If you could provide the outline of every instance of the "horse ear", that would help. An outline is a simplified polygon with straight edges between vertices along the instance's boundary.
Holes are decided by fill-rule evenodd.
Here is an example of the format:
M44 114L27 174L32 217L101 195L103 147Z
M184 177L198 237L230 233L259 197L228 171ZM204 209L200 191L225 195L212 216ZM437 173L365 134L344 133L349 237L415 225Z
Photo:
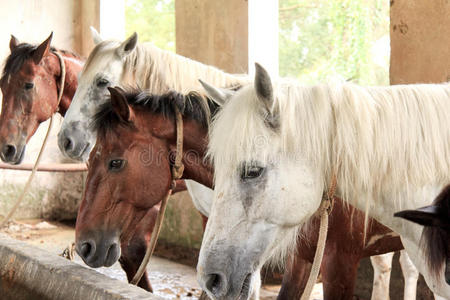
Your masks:
M414 210L406 210L398 212L393 215L396 217L400 217L418 224L425 226L443 227L448 223L445 219L445 215L441 213L441 207L435 205L432 205Z
M18 46L20 42L19 41L15 36L11 34L11 37L9 45L11 53L14 49Z
M119 56L119 57L123 57L127 55L132 51L133 51L137 44L138 38L138 36L136 32L134 32L128 39L123 42L122 43L116 51Z
M199 79L199 81L211 99L219 105L221 106L227 102L235 93L234 91L226 89L218 88L215 87Z
M273 89L271 80L269 75L267 71L259 64L255 62L255 70L256 68L254 86L257 95L259 99L263 101L268 111L272 113L273 97Z
M131 122L132 120L132 112L130 106L129 106L125 96L124 97L124 92L121 88L117 87L113 88L112 87L108 87L108 89L111 95L111 104L114 111L121 120L127 122Z
M43 42L40 44L34 52L33 55L33 59L36 64L39 64L43 57L47 55L48 55L50 49L51 39L52 41L53 32L51 32L50 36Z
M102 42L103 40L103 39L97 30L92 26L90 26L91 35L93 39L94 44L96 45Z

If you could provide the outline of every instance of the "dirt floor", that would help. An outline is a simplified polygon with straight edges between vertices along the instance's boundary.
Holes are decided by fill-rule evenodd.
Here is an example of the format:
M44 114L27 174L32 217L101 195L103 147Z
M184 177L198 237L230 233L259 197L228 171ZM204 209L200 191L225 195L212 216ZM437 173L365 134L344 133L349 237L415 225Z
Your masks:
M198 254L194 251L189 251L185 249L177 248L162 243L155 252L156 256L151 259L148 268L149 277L156 294L166 299L197 299L200 294L200 289L196 279L195 262ZM20 220L12 222L5 228L0 231L7 234L12 237L29 243L52 253L60 255L74 240L74 228L73 224L65 224L40 220ZM99 268L95 270L110 277L115 278L119 280L126 281L126 277L119 264L117 263L109 268ZM270 284L265 284L261 289L261 300L275 299L279 289L281 286L272 280ZM317 300L323 299L321 285L317 284L314 290L312 299ZM76 254L73 260L83 266L88 268ZM159 257L163 254L166 258Z

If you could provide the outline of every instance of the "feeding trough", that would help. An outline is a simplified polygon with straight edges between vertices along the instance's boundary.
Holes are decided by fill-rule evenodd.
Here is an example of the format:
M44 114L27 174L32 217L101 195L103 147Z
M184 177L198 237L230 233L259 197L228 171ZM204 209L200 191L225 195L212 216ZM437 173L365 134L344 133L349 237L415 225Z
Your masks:
M83 267L56 255L1 234L0 239L0 294L2 299L105 299L162 299L142 289L108 277L97 272Z

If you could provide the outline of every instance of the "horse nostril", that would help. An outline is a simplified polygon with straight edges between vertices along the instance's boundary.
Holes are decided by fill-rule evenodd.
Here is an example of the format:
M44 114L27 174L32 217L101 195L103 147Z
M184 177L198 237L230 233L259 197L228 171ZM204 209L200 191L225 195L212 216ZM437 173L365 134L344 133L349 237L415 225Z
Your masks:
M104 265L105 267L109 267L113 265L119 258L120 250L119 246L117 243L113 243L108 249L105 262Z
M208 277L206 281L206 287L212 294L216 296L220 296L220 293L221 291L224 287L224 282L223 277L219 274L218 274L212 273L214 274L210 274L206 277Z
M85 242L81 245L80 249L79 254L83 259L87 259L90 255L92 251L93 247L91 243L89 242Z
M70 151L73 149L73 143L71 139L67 137L65 138L64 139L63 146L65 151L69 152Z
M6 146L5 144L3 151L4 157L8 159L12 159L15 156L16 152L17 151L15 146L11 144L7 144Z

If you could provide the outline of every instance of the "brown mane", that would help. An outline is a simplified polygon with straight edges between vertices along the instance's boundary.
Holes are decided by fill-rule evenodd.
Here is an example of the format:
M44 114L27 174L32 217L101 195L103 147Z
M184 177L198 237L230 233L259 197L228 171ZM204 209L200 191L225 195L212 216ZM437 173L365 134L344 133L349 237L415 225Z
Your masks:
M149 112L161 114L166 117L174 118L174 106L176 106L184 117L198 121L202 126L207 127L212 116L216 113L219 108L217 104L205 96L196 92L192 92L185 95L173 91L160 95L155 95L140 91L126 92L124 95L130 105L134 107L139 107L144 109ZM112 108L111 101L108 101L101 106L95 116L91 125L96 131L103 132L109 130L113 130L119 125L124 125L120 118L114 112Z

